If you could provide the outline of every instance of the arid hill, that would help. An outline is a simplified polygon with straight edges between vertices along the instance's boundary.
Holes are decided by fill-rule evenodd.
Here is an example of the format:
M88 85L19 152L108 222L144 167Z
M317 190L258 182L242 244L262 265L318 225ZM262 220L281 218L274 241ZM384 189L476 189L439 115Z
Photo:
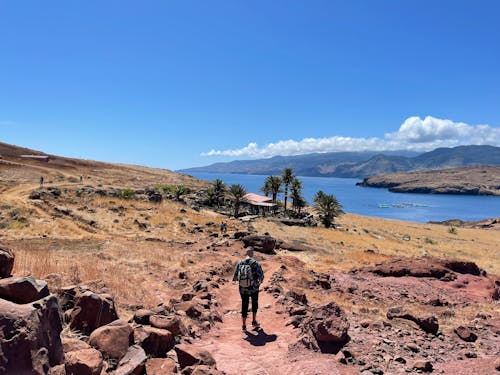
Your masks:
M337 229L289 226L267 219L235 219L220 214L202 205L205 183L163 170L54 157L47 163L22 159L17 155L11 155L3 148L0 177L0 318L5 323L0 330L0 372L13 374L29 368L33 373L70 374L83 367L87 373L148 374L164 373L203 374L394 374L430 372L447 374L494 373L499 350L500 314L498 303L500 296L499 238L497 230L463 228L380 219L347 214L337 220ZM231 282L233 268L251 242L266 274L260 299L261 330L241 332L238 287ZM179 198L153 189L158 185L180 183L193 189ZM26 356L26 362L8 360L21 353ZM227 234L219 233L220 222L227 222ZM47 177L42 189L39 185L40 173ZM29 327L29 335L24 334L20 327ZM58 319L60 312L64 317L63 325Z
M479 166L477 167L467 167L406 173L384 174L371 177L365 178L363 182L356 184L360 186L383 188L388 188L391 192L408 193L452 194L477 195L500 195L500 166Z

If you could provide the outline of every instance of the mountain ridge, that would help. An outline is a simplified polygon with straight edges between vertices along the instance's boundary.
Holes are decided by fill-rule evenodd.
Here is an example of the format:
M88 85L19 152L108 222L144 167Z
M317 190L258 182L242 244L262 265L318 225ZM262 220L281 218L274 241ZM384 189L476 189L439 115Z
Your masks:
M374 175L388 173L400 173L425 170L453 168L465 166L486 165L500 165L500 147L485 145L470 145L451 148L440 148L424 153L419 153L408 151L375 152L370 151L360 152L341 152L287 156L278 156L268 159L246 160L239 160L223 163L217 163L207 166L179 170L184 173L197 172L220 173L259 174L265 175L272 174L279 174L284 167L293 167L297 175L315 177L365 178Z

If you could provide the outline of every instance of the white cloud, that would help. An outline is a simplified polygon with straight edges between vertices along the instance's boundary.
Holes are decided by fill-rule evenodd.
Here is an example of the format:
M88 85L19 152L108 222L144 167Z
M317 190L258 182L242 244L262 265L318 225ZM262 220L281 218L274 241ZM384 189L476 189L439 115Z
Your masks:
M351 151L384 151L399 150L428 151L440 147L452 147L460 145L489 145L500 146L500 128L487 125L470 125L445 119L440 119L430 116L423 118L415 116L407 118L396 132L384 134L384 138L359 138L336 136L324 138L306 138L299 141L293 140L280 141L260 147L254 141L241 149L218 150L213 149L208 152L202 154L202 156L218 156L264 158L280 155L285 156L312 153Z

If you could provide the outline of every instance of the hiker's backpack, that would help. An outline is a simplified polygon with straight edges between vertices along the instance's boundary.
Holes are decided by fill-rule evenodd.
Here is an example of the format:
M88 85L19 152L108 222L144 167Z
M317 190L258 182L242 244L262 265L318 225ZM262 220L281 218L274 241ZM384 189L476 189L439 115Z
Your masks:
M246 261L241 263L240 265L238 274L239 286L243 288L250 288L253 284L254 281L252 269L252 265L254 261L250 260L251 261Z

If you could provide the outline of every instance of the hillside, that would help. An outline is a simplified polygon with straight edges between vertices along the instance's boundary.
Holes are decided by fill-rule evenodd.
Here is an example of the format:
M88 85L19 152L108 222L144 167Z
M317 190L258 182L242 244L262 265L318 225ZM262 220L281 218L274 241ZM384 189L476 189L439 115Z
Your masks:
M357 186L388 188L391 192L408 193L454 194L469 195L500 195L500 166L479 166L477 167L467 167L406 173L384 174L366 178Z
M264 175L279 174L284 167L292 167L298 176L329 177L354 178L363 178L379 174L415 171L430 169L439 169L466 166L481 165L500 165L500 147L488 146L459 146L454 148L441 148L421 154L405 152L350 152L315 154L284 157L277 157L266 159L239 161L224 163L219 163L204 167L186 169L182 172L234 173L247 174L260 174Z
M97 161L68 158L49 154L0 142L0 183L37 183L42 175L48 183L78 183L81 175L85 184L99 185L103 187L128 187L141 188L154 184L161 184L184 185L195 188L206 185L206 183L194 178L164 169L142 167L133 165L108 163ZM49 157L49 161L45 162L22 157L22 155L43 155Z
M232 218L191 202L202 196L206 183L164 170L55 157L47 163L21 159L18 155L33 151L2 145L0 176L0 258L14 253L12 276L0 274L0 348L0 374L47 373L77 374L83 366L85 373L129 374L182 373L222 375L227 374L301 374L418 373L430 368L445 374L493 373L498 349L500 284L498 254L500 239L497 229L458 228L451 232L448 225L422 224L345 214L336 221L337 229L318 227L290 227L269 218ZM259 296L260 329L241 331L239 286L231 282L234 266L243 256L250 240L266 276ZM149 196L147 186L183 182L194 191L178 200L165 194ZM6 294L4 285L29 287L34 280L39 285L49 285L20 303L10 301L23 293ZM219 225L225 221L229 231L220 234ZM40 189L39 174L46 176L46 184ZM27 361L13 361L24 354ZM123 189L135 194L119 194Z

